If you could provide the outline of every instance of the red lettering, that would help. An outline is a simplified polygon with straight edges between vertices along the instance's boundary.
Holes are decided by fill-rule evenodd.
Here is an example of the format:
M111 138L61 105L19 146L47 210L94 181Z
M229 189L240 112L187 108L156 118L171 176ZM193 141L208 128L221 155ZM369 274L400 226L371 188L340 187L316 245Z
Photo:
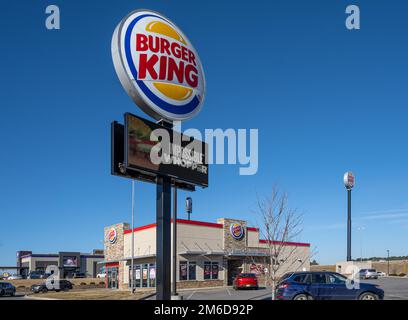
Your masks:
M160 38L158 37L154 37L153 39L153 36L149 35L149 48L152 52L156 53L160 51L159 50Z
M194 88L197 87L198 83L198 79L197 70L193 65L190 64L186 66L185 71L185 76L187 84Z
M195 57L194 53L190 50L189 53L189 63L193 63L196 67Z
M159 78L160 80L164 80L166 79L167 63L167 57L163 55L163 56L160 57L160 65Z
M171 50L174 56L174 57L179 58L181 57L181 52L180 45L178 43L174 42L171 45Z
M136 34L136 51L146 51L148 48L148 43L147 45L148 38L143 34Z
M182 58L184 61L188 61L188 50L187 48L183 46L182 49Z
M175 74L179 83L183 83L184 73L184 62L182 61L181 60L178 66L176 62L174 59L170 58L168 60L168 81L172 81Z
M160 43L161 48L161 52L162 54L165 53L168 55L171 55L169 48L170 48L170 44L169 41L163 38L161 38L161 45Z
M152 55L148 60L147 58L147 54L140 54L139 59L139 79L145 79L148 71L152 79L156 80L157 78L157 74L154 68L154 67L158 60L159 60L157 55Z

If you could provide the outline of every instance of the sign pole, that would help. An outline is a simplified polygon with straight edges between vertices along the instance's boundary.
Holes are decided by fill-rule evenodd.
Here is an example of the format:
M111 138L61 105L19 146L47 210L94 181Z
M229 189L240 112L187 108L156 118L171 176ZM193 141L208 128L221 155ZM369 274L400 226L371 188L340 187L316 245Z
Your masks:
M171 182L169 177L157 176L156 212L156 218L157 222L156 233L156 271L157 269L156 278L156 300L171 300Z
M131 242L132 240L131 247L131 280L130 278L131 284L131 292L134 293L134 218L135 204L134 195L135 183L133 179L132 180L132 225Z
M173 296L177 296L177 188L178 187L174 186L173 191L173 241L173 283L172 294Z
M347 189L348 199L348 210L347 229L347 261L351 261L352 260L351 255L351 230L352 226L351 217L351 188L349 188Z
M355 177L352 172L346 172L343 177L345 188L346 186L347 194L347 261L352 261L351 246L351 234L352 230L351 211L351 191L355 184Z

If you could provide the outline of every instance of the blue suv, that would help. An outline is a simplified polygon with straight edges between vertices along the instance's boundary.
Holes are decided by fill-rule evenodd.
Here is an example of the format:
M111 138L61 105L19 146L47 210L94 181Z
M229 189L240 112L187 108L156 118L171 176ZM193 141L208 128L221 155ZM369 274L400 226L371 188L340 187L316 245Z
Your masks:
M284 275L276 289L276 298L279 300L382 300L385 292L376 285L365 283L361 283L351 280L340 274L333 272L296 272Z

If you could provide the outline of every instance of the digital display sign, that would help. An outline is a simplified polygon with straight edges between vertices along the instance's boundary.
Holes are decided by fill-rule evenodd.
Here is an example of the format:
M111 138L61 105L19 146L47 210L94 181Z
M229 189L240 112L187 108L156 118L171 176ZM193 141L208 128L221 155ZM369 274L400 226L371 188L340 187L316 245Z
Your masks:
M113 122L112 129L112 173L120 175L128 175L132 176L132 172L140 173L145 176L140 180L148 180L148 176L154 177L158 175L170 177L174 183L178 182L205 187L208 187L208 177L207 144L203 142L182 134L166 127L128 113L125 114L124 126ZM120 174L117 168L123 161ZM119 145L123 142L123 148Z

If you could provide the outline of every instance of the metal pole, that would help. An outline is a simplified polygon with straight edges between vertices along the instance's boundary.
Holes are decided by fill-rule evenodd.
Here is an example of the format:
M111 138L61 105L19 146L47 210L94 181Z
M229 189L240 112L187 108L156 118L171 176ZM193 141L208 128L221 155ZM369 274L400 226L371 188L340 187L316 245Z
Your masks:
M131 277L130 282L131 280L131 291L133 294L134 290L134 216L135 206L134 195L135 183L133 179L132 181L132 222L131 243Z
M387 274L389 277L389 269L390 265L389 256L389 250L387 250Z
M351 255L351 229L352 225L351 218L351 188L349 188L347 189L348 197L348 210L347 229L347 261L351 261L352 260Z
M177 186L172 189L174 190L173 197L173 284L172 293L175 297L177 294Z
M156 233L156 244L157 248L156 261L156 300L171 300L171 183L170 178L167 177L157 176L156 205L156 218L157 222Z

